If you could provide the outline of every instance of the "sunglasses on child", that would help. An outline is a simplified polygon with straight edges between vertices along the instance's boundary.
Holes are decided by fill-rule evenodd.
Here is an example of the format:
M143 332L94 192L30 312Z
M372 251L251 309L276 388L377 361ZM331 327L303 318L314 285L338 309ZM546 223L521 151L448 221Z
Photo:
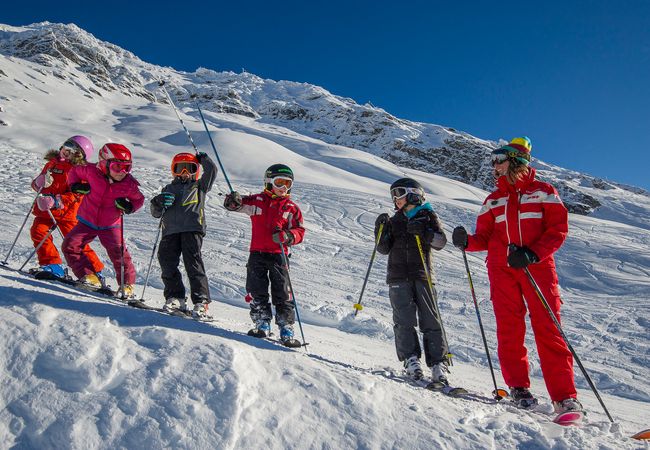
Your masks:
M129 161L112 160L108 162L109 170L114 173L128 173L130 172L132 167L132 163Z
M272 183L274 187L279 188L283 188L290 189L292 185L293 181L289 178L279 176L272 179Z
M196 173L198 169L198 165L192 162L181 162L175 164L173 170L174 175L177 176L183 175L185 173L192 175Z
M390 190L391 195L394 201L406 197L409 193L418 194L416 195L424 196L423 190L419 188L405 187L396 187Z

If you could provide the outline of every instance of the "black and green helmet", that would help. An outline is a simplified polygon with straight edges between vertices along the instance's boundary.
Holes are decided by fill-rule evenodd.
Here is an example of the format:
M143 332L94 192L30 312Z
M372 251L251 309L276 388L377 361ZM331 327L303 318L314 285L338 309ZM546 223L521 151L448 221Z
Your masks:
M273 179L278 177L290 179L293 183L294 177L293 172L287 165L281 164L274 164L267 168L265 172L264 179L264 186L267 191L272 191L273 185ZM290 186L286 193L286 194L290 194Z
M271 179L280 176L284 176L290 178L292 181L294 178L293 172L287 165L281 164L274 164L267 168L265 172L265 179Z

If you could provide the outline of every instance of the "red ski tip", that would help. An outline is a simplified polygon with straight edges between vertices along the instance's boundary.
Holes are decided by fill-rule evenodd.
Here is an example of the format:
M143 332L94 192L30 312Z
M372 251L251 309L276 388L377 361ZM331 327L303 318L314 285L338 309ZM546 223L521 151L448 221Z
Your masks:
M581 424L584 414L580 411L566 411L568 412L561 413L557 415L553 422L559 425L566 426L572 426L572 425L576 426Z
M646 430L641 431L632 436L633 439L640 440L650 440L650 429L646 429Z

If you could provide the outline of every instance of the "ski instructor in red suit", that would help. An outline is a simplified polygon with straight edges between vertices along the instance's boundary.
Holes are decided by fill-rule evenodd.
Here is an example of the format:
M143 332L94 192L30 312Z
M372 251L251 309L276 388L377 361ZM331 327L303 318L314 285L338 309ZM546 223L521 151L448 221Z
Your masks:
M454 245L469 252L487 250L487 265L491 295L497 326L498 354L504 379L510 388L513 401L521 407L528 408L537 404L537 400L529 390L530 384L528 358L524 340L526 331L525 317L528 312L534 334L544 380L556 412L582 410L582 405L578 402L574 378L572 354L532 286L523 269L527 268L539 286L556 318L560 321L561 301L553 253L563 244L568 232L568 213L555 188L549 184L535 179L535 169L529 166L532 145L527 137L520 137L493 151L491 157L497 189L486 198L478 216L475 234L469 235L463 227L456 227L452 236Z

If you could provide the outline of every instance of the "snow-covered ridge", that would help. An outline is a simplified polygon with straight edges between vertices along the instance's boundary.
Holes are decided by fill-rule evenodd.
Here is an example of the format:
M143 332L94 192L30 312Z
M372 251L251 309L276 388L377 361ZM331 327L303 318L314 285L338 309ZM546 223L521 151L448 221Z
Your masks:
M165 103L164 97L155 94L155 81L166 79L171 94L178 105L194 109L197 101L204 111L241 115L265 123L278 125L325 142L363 150L401 166L418 169L464 182L489 191L492 185L488 155L499 143L480 139L463 132L437 125L406 121L370 104L360 105L350 99L334 95L322 88L311 84L263 79L250 73L217 72L201 67L191 74L145 63L130 52L96 38L73 24L66 25L45 22L18 28L4 26L0 35L0 55L37 63L43 72L75 84L91 98L104 96L109 91ZM570 211L580 214L590 214L602 208L611 209L608 204L618 191L626 197L631 194L646 198L640 202L648 202L648 193L644 190L606 181L599 178L570 171L535 160L535 164L542 168L540 176L556 183ZM90 86L80 81L80 77L90 80Z

